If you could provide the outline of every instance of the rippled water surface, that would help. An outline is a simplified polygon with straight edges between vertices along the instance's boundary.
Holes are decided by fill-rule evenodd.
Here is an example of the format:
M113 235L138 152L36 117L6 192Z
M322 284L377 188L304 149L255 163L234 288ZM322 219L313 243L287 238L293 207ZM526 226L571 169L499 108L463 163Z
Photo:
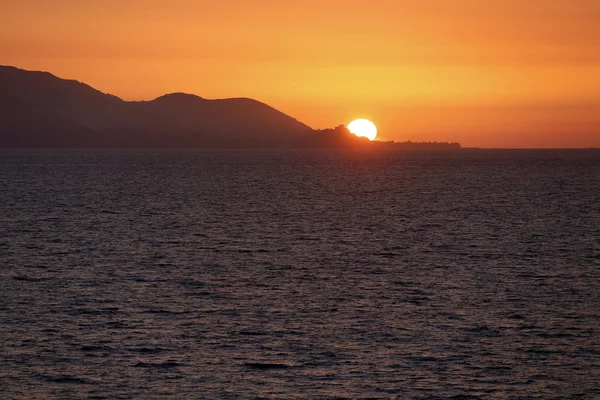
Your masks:
M498 399L599 399L600 391L600 153L592 151L466 151L442 154L404 153L298 152L20 151L0 151L0 399L90 398L99 399L291 398Z

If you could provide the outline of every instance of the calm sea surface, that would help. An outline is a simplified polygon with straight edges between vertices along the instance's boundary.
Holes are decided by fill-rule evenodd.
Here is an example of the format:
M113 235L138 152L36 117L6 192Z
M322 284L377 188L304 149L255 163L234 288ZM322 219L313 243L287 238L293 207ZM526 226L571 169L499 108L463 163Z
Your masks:
M390 398L417 399L600 399L600 151L466 151L447 154L292 151L33 151L1 150L0 155L0 399Z

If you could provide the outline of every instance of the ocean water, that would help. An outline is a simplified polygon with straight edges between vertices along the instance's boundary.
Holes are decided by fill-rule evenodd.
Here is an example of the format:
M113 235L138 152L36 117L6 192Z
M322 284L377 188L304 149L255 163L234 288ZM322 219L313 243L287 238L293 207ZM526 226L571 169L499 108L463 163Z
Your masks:
M0 155L0 398L9 399L381 398L424 399L599 399L600 393L600 151L468 151L450 153L309 151L63 151L1 150Z

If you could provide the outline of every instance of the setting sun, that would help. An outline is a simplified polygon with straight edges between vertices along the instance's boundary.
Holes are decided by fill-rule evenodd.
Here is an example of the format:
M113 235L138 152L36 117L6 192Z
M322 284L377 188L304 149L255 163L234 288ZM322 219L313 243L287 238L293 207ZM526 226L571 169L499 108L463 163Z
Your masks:
M372 141L376 138L377 134L377 129L375 125L371 121L364 119L358 119L351 122L347 127L349 131L357 136L365 137Z

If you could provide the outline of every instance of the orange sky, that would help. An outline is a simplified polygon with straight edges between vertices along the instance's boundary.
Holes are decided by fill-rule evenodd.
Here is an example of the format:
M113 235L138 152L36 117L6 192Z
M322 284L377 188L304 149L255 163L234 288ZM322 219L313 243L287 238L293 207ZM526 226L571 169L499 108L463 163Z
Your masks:
M182 91L208 98L251 97L267 103L316 128L332 127L359 117L369 118L378 125L382 139L459 141L465 146L496 147L600 147L600 0L307 0L299 1L277 0L107 0L92 2L77 0L32 0L19 2L0 0L0 64L51 72L62 77L73 78L126 99L150 99L169 92Z

